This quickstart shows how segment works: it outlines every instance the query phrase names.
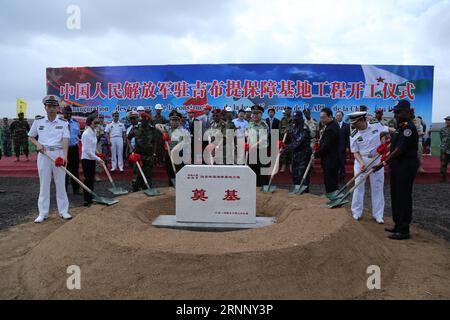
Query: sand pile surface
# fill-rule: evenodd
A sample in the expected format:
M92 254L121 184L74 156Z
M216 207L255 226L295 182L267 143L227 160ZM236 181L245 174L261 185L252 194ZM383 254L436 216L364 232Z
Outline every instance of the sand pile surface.
M382 265L385 274L393 274L396 266L396 261L391 251L377 240L375 236L361 225L353 221L345 209L330 210L322 207L324 199L314 195L289 196L286 190L279 190L273 194L257 193L257 212L259 216L275 216L279 222L269 227L251 230L213 233L153 228L150 223L160 214L175 214L175 196L173 188L162 189L164 196L150 198L140 193L131 194L120 198L120 203L112 207L94 206L81 212L71 221L62 225L43 239L25 255L20 267L20 279L24 297L32 298L207 298L211 299L318 298L353 298L366 292L366 267L373 264ZM66 270L69 265L78 265L81 269L81 290L68 291L66 287L67 274Z

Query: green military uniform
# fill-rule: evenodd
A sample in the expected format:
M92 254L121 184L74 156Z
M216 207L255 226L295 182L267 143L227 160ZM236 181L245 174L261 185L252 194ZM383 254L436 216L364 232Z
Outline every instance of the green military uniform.
M184 162L180 164L174 164L176 172L174 172L169 155L169 152L174 149L177 145L182 144L190 144L190 136L189 132L180 125L174 130L171 125L167 124L163 126L164 131L168 133L170 137L170 141L168 141L169 146L170 150L167 150L165 162L166 166L167 174L169 178L169 186L172 186L172 181L175 177L177 172L184 166ZM181 120L181 115L174 110L170 113L170 118L175 117ZM183 150L179 153L184 157ZM186 158L190 158L190 155L187 155ZM185 148L189 149L190 152L190 148Z
M27 158L29 154L28 143L28 133L30 129L30 126L26 119L17 119L11 124L10 128L14 143L14 151L17 158L19 158L22 150Z
M442 181L446 181L447 171L447 167L450 161L450 127L445 127L440 130L440 137L441 141L440 150L440 160L441 164L440 169L440 174ZM449 119L450 121L450 117L446 117Z
M142 170L151 188L151 180L153 167L154 157L154 153L156 150L156 141L157 133L155 127L149 124L144 126L142 124L137 127L133 127L128 135L129 140L135 137L135 152L141 155L142 165ZM142 177L136 164L135 163L133 172L132 187L134 192L135 192L141 189L145 189L146 187L145 183Z
M4 118L2 126L0 128L0 132L3 150L3 154L8 157L12 155L11 140L12 140L10 127L8 123L7 118Z
M210 127L207 132L208 137L217 136L219 131L222 135L223 139L222 141L217 141L216 144L221 146L223 151L223 159L221 164L225 164L226 155L225 151L226 139L226 130L230 128L230 125L226 122L222 120L216 121L212 120L210 124ZM211 142L216 142L212 140L211 138ZM235 125L232 122L233 126Z
M420 166L419 171L423 170L422 166L423 162L423 137L424 135L422 123L420 119L414 116L413 121L418 133L418 158L420 162Z

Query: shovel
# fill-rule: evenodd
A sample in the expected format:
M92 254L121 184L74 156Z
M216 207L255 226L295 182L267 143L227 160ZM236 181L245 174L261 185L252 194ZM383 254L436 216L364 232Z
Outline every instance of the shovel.
M176 177L176 169L173 160L170 147L168 142L166 140L165 143L167 150L171 163L173 171ZM173 185L175 189L176 186L176 180L177 179L174 178L170 179L170 180Z
M103 167L105 172L108 177L109 180L113 187L108 189L111 193L116 196L128 194L128 191L120 187L116 187L116 186L104 162L102 162Z
M372 167L367 173L364 177L349 190L344 194L338 198L334 200L327 202L326 205L329 208L333 208L340 207L345 204L350 202L349 201L345 199L360 185L366 182L366 181L370 174L374 172Z
M371 167L381 156L381 154L379 154L368 163L365 170L362 170L349 181L340 189L326 194L324 195L330 200L335 200L342 197L343 194L348 187L363 173L367 171L367 169ZM386 155L386 156L389 155L389 151Z
M303 183L307 176L311 167L312 163L314 159L311 156L311 158L306 169L301 181L299 185L294 185L294 187L289 190L289 194L293 194L300 195L304 193L308 187L307 185L303 185Z
M150 188L150 187L146 178L139 163L139 161L137 161L136 164L142 177L147 188L144 192L146 195L151 197L161 195L161 192L155 188Z
M84 184L69 171L66 167L62 166L58 168L60 168L82 187L85 190L93 196L93 202L100 204L109 206L112 205L116 204L120 201L113 199L104 197L100 197L96 194ZM54 164L55 160L56 159L54 159L44 152L42 153L49 158Z
M335 200L342 197L342 196L348 187L363 173L367 171L367 169L366 170L362 170L360 171L340 189L326 194L324 195L330 200ZM366 168L369 168L376 160L378 160L381 155L377 155L374 159L367 164Z
M271 193L275 191L277 187L275 185L271 185L273 178L275 174L276 169L278 168L280 159L281 153L282 150L278 150L278 152L276 160L273 171L272 172L268 185L264 185L261 187L261 191L265 193ZM287 133L285 133L282 141L284 143L287 137Z

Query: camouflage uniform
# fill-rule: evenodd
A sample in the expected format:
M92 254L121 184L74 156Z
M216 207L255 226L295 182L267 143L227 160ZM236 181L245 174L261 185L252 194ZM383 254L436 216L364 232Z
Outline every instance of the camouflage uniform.
M310 146L314 148L314 144L319 141L317 141L317 137L319 130L319 125L317 121L315 119L311 118L310 120L305 120L305 123L308 127L310 131L311 141Z
M171 179L174 179L176 177L176 173L179 172L184 165L184 162L180 164L175 164L175 168L176 172L174 172L172 166L169 154L178 144L190 144L190 136L189 131L182 127L181 124L174 130L171 125L167 124L163 126L164 131L168 133L170 137L170 141L168 141L169 146L170 150L167 149L165 162L166 166L167 174L169 178L169 186L173 186ZM184 151L180 151L179 155L184 157L183 152ZM186 136L186 141L183 140ZM190 147L189 150L190 152Z
M225 148L226 144L226 130L231 126L221 119L217 122L213 120L212 120L210 124L210 128L207 131L207 136L215 136L219 133L217 132L220 131L223 137L223 141L218 141L217 140L216 145L220 145L222 147L223 157L223 162L218 164L225 164L226 162L226 152ZM212 141L210 142L214 142L216 141ZM214 152L213 155L214 157Z
M299 185L302 179L307 167L311 157L312 151L310 144L310 132L308 126L303 122L299 125L291 125L288 130L288 134L290 142L287 146L283 152L284 153L291 151L293 152L292 172L293 176L293 185ZM303 184L304 185L309 187L309 173Z
M155 164L161 165L161 167L164 163L164 145L161 132L157 129L156 140L156 155ZM159 124L163 124L164 125L168 122L166 118L164 116L156 114L153 119L152 124L153 122L153 125Z
M105 131L106 127L106 124L102 124L97 127L96 131L97 137L97 151L98 153L102 153L105 157L104 161L106 166L109 162L110 158L109 148L107 139ZM97 161L96 166L96 174L100 174L103 169L103 166L99 163Z
M417 130L418 134L418 158L420 162L420 168L422 168L423 160L423 137L424 135L423 128L421 120L417 117L414 117L413 122Z
M30 126L26 119L17 119L11 124L10 128L11 134L13 138L14 142L14 151L17 158L19 158L22 149L23 153L27 158L29 154L28 143L28 133L30 129Z
M397 129L397 124L395 118L392 118L387 121L387 126L391 128Z
M4 122L0 128L2 138L2 142L3 152L4 156L8 157L12 155L11 140L12 140L10 128L6 120L6 122Z
M142 165L142 170L150 186L152 186L151 181L153 167L154 155L154 151L156 151L156 144L157 130L151 125L143 126L142 124L137 127L133 127L127 137L130 140L135 138L135 152L141 155ZM133 191L135 192L141 189L146 189L146 186L141 174L136 164L135 163L133 172L132 187Z
M450 162L450 129L449 127L445 127L440 130L440 137L441 141L440 150L440 160L441 164L440 169L440 175L443 180L446 180L447 171L447 167Z
M288 116L283 116L280 122L280 129L281 137L279 138L283 139L285 129L287 131L289 130L292 123L292 116L286 117ZM283 167L287 165L290 165L292 161L292 150L288 150L290 151L283 152L280 158L280 162L282 166ZM290 141L290 136L288 135L285 142L288 144Z

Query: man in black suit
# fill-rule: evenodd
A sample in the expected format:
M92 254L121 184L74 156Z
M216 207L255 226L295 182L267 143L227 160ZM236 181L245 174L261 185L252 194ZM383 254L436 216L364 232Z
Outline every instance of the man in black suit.
M268 113L269 117L266 120L267 125L269 126L269 130L275 129L279 129L280 120L276 118L275 117L275 110L272 106L268 111Z
M341 110L336 113L336 121L340 127L339 134L339 151L338 149L339 157L339 178L341 181L345 181L346 172L345 171L345 167L346 155L349 151L350 147L349 140L350 142L350 125L344 122L344 114Z
M324 181L326 193L330 193L334 191L338 190L338 183L339 157L338 153L339 145L339 131L340 129L338 123L334 120L332 110L329 108L323 108L320 114L320 121L323 127L323 133L319 142L319 148L313 153L312 157L315 159L320 158L322 167L324 172Z
M280 124L280 120L276 118L275 117L275 109L272 107L271 106L268 110L268 114L269 116L266 120L266 122L269 128L269 135L268 133L269 144L268 149L269 147L269 154L271 150L271 130L274 129L279 129ZM282 137L278 137L281 139L282 139Z

